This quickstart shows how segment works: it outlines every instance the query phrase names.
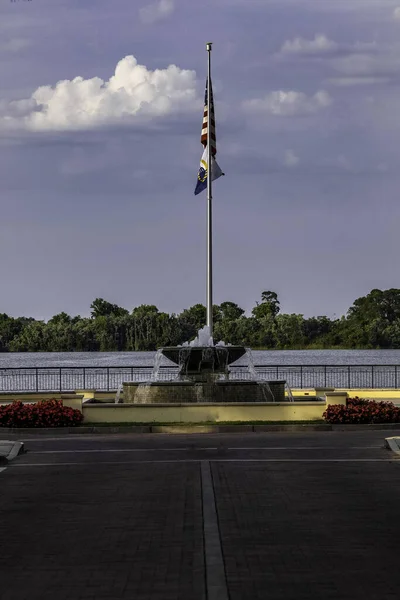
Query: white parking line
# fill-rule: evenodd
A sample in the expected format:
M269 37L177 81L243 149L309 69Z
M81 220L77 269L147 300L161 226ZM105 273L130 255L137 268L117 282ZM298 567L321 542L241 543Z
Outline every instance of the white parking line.
M122 453L137 452L160 451L164 452L167 451L171 451L175 452L182 451L187 451L191 449L185 448L129 448L127 449L98 449L78 450L80 449L72 450L68 450L32 451L31 454L63 454L80 453L84 454L89 453ZM196 450L212 450L214 451L218 449L216 447L212 448L193 448Z
M202 498L203 514L204 547L207 596L208 600L228 600L228 595L225 570L223 557L216 505L211 469L210 461L201 461Z
M219 450L230 451L287 451L294 450L298 451L319 450L348 450L357 449L361 450L372 449L382 449L383 445L375 446L351 446L342 448L322 446L316 447L296 447L292 446L282 447L226 447L222 446L216 447L192 447L168 448L163 447L155 448L135 448L113 449L102 448L98 449L83 449L35 451L29 452L32 454L67 454L107 453L120 453L143 452L177 452L200 451L215 451Z
M48 437L44 435L35 435L35 437L28 437L35 434L27 434L26 436L22 436L25 442L29 440L29 443L39 443L55 441L61 441L70 442L78 440L87 443L95 440L98 441L103 441L106 439L110 439L109 436L93 435L88 434L84 435L73 435L72 433L70 437L65 436L53 437Z
M76 466L87 466L91 467L99 465L130 465L153 464L201 463L201 458L196 459L175 459L153 460L127 461L108 461L86 462L65 462L43 463L18 463L12 464L10 468L24 468L47 467ZM209 462L224 463L356 463L399 462L398 459L361 458L354 458L308 459L287 459L281 458L261 459L251 458L247 459L233 458L231 459L208 459Z
M255 449L268 450L336 450L361 449L378 449L383 447L382 443L381 445L367 446L345 446L341 447L335 446L305 446L297 447L299 446L261 447L257 446L253 447L231 447L227 449L242 450L251 450Z
M0 467L0 473L6 470L7 467Z

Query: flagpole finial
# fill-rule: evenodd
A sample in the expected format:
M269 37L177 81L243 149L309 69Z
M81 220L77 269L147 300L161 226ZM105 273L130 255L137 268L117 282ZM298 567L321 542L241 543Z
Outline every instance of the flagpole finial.
M212 42L208 42L206 45L206 48L208 52L211 52L212 50Z

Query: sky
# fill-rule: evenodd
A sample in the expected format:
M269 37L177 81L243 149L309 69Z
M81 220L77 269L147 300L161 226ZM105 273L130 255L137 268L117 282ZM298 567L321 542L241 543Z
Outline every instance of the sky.
M215 105L218 161L226 176L214 183L213 216L214 256L214 302L235 301L249 313L265 289L277 292L282 312L340 317L356 299L374 289L399 288L400 174L400 0L204 0L200 3L176 0L0 0L0 312L46 320L61 312L88 317L91 303L98 296L131 310L141 304L156 304L161 311L178 313L193 304L206 302L206 192L193 196L202 149L200 140L207 61L206 42L213 41L212 72Z

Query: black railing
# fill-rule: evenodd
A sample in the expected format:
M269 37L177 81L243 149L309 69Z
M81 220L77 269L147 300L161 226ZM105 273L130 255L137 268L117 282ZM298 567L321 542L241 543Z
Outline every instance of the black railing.
M0 393L25 392L68 392L80 389L95 389L99 391L116 391L122 382L127 381L145 382L152 379L152 367L129 367L40 367L8 368L0 369ZM260 380L285 380L292 389L323 387L346 388L391 388L398 389L400 382L400 370L398 365L287 365L280 366L265 365L256 365L256 371ZM161 366L157 377L162 381L175 379L177 373L177 368ZM246 367L231 367L230 379L252 379L251 375Z

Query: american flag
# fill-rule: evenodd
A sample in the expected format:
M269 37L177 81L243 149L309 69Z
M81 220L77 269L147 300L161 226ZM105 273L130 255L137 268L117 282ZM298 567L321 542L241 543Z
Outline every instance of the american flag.
M210 118L211 126L210 132L211 148L211 152L212 156L216 156L216 144L215 121L214 102L213 98L212 85L210 78L210 108L211 120ZM208 116L209 113L208 108L208 78L206 82L204 109L203 120L201 135L201 142L205 148L207 145L207 130L209 121Z

